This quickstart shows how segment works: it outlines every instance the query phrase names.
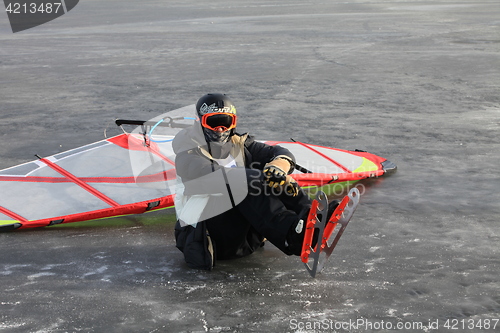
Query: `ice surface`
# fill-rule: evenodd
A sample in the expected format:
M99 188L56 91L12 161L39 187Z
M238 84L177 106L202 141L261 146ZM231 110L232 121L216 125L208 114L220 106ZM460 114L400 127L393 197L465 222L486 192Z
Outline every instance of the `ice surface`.
M354 332L377 331L373 326L381 323L424 323L413 332L450 332L443 327L447 320L473 320L477 323L500 318L499 201L500 101L499 97L500 67L500 4L495 1L278 1L239 2L224 0L206 2L184 1L109 1L83 0L68 14L36 28L12 34L6 18L0 22L0 99L2 103L0 170L33 160L35 155L48 156L100 140L105 128L109 137L120 132L112 126L115 118L149 119L168 110L191 104L207 92L226 92L238 106L240 132L249 131L261 140L294 140L346 149L363 149L387 158L398 165L398 172L388 178L364 183L360 205L323 272L313 281L296 257L286 257L270 244L245 259L219 262L213 272L188 270L173 241L173 223L150 224L138 218L128 219L126 225L115 224L22 231L0 234L0 332ZM349 329L327 326L363 319L367 325ZM440 328L432 330L429 324L438 321Z

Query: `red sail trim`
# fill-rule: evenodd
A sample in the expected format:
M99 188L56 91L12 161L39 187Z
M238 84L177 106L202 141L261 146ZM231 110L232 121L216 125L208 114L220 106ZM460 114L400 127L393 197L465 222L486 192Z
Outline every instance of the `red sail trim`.
M382 176L385 172L382 170L376 170L372 171L355 172L343 173L332 174L314 173L308 173L302 174L296 173L289 175L292 177L298 182L301 187L312 186L320 186L342 182L349 181L357 181L363 179L377 177Z
M128 204L116 207L112 207L99 210L79 213L61 216L29 221L23 220L22 226L18 229L49 226L52 221L63 220L62 224L94 220L117 217L125 215L138 214L144 213L147 209L149 203L155 203L159 201L159 204L149 211L151 212L157 210L173 207L174 203L173 195L147 200L146 201Z
M74 183L78 185L87 191L105 202L111 206L119 206L121 205L92 187L78 178L56 164L47 159L43 158L39 160L47 164L51 168L57 172L71 180Z
M310 149L314 147L323 148L330 150L343 152L348 153L355 156L363 157L369 160L377 165L381 170L382 166L382 162L386 161L386 158L381 157L365 151L359 150L346 150L335 148L322 146L311 144L307 144L307 147ZM269 145L290 144L298 144L305 145L305 144L298 142L275 141L265 141L265 143Z
M166 171L154 174L135 177L78 177L82 182L89 183L144 183L174 180L176 176L175 169L171 169ZM57 183L74 182L70 179L61 177L33 177L29 176L25 177L13 176L0 176L0 181L34 182L51 183Z
M176 165L173 161L168 158L160 153L156 143L154 142L150 142L150 146L145 146L144 142L133 135L126 133L120 135L107 139L107 141L129 150L144 151L148 151L153 153L159 157L163 160L172 165Z
M147 183L165 181L174 180L176 177L176 173L174 168L169 170L165 171L154 174L135 177L80 177L81 180L87 183Z
M72 181L66 178L56 177L33 177L5 176L0 176L0 181L24 182L30 182L51 183L57 183L70 182Z
M21 216L1 206L0 207L0 213L4 213L3 214L12 218L22 223L24 223L28 222L28 220Z

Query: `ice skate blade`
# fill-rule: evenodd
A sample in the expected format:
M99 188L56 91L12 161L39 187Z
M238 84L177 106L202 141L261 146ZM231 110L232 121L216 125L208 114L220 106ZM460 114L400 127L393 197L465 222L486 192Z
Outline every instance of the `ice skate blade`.
M332 253L355 211L360 199L360 193L356 188L352 188L349 192L343 199L333 214L330 222L326 221L327 217L328 201L325 194L320 190L313 202L313 207L316 210L311 209L306 226L306 235L304 241L302 256L302 260L311 276L314 278L316 274L321 272ZM314 229L319 229L319 234L318 243L314 248L310 246ZM327 223L332 224L327 228L331 235L324 235ZM316 216L321 213L322 219L320 222ZM340 217L335 218L336 214Z

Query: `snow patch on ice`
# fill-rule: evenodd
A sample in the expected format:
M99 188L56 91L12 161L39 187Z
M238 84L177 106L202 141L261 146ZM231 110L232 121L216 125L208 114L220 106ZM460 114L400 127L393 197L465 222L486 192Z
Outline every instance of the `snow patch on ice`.
M275 276L274 275L273 280L279 279L287 274L287 272L277 272Z
M55 264L51 264L45 265L45 266L40 269L42 270L50 270L57 267L71 265L76 264L73 262L71 263Z
M396 314L397 310L395 309L388 309L387 312L388 316L392 317L396 317Z
M86 273L81 277L84 278L91 275L101 274L107 270L108 268L108 266L101 266L101 267L97 269L94 271Z
M13 264L9 265L5 265L4 268L5 270L9 270L13 268L20 268L29 267L32 265L26 264Z
M55 273L47 272L42 272L40 273L34 274L27 276L28 280L33 280L40 277L45 276L52 276L56 275Z
M187 287L185 292L188 294L198 289L201 289L206 287L206 284L202 285L195 286L189 287Z
M6 323L2 322L1 324L0 322L0 329L9 329L18 328L23 326L27 324L25 323Z

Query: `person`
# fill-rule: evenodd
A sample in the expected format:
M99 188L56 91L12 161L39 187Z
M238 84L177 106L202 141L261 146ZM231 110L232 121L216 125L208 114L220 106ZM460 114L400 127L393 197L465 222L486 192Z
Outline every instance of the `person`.
M173 143L178 184L176 188L175 206L178 219L175 228L176 246L183 252L186 263L193 268L211 270L217 259L233 259L249 255L261 246L265 238L287 255L300 255L305 231L304 222L311 206L311 200L290 175L294 171L295 157L289 150L277 145L269 145L255 140L252 135L236 133L237 118L236 107L225 94L207 94L200 98L196 105L197 120L193 126L184 129L175 136Z

